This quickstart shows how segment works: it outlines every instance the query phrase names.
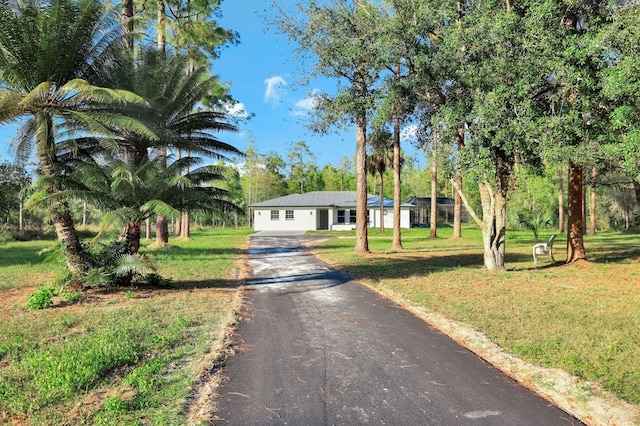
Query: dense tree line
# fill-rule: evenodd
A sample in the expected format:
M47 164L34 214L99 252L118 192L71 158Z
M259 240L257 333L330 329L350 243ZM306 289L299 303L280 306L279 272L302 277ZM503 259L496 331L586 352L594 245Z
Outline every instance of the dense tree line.
M463 202L462 170L466 171L465 184L477 186L481 207L477 210L466 200L468 209L484 233L484 265L490 270L504 270L507 206L519 168L527 168L532 173L541 173L547 163L567 170L567 262L587 259L582 238L585 230L584 197L587 179L599 180L602 175L619 172L635 188L638 175L638 76L637 72L639 8L635 2L585 1L496 1L340 0L299 2L297 10L286 9L274 1L278 15L271 21L299 47L299 54L312 58L311 72L335 79L336 91L317 96L314 129L321 132L332 126L352 125L356 127L356 170L358 194L364 197L367 135L384 123L417 122L432 139L453 146L453 166L451 179ZM368 251L363 203L359 204L356 251Z

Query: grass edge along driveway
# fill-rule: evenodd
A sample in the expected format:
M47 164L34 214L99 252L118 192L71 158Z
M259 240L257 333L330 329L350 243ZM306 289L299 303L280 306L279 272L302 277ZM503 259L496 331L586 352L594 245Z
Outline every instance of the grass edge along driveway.
M204 409L202 399L210 404L210 395L204 394L211 378L207 373L224 357L225 333L234 322L241 302L241 288L237 286L244 269L241 264L242 248L246 246L246 237L251 231L247 229L194 230L191 241L171 240L172 249L147 251L155 261L161 276L173 279L172 285L165 288L124 288L86 291L79 303L71 304L57 298L53 309L31 311L26 308L26 298L44 282L50 282L64 270L61 265L43 265L36 252L54 242L48 241L9 244L0 249L0 282L6 285L0 289L0 378L0 424L146 424L182 425L186 422L199 423L207 420L208 409Z
M482 248L479 231L468 228L462 241L450 238L450 229L439 230L440 239L428 239L428 230L403 230L404 252L391 252L391 232L381 236L375 229L369 232L371 254L360 256L353 254L353 237L345 232L313 244L313 249L321 258L389 298L403 305L513 377L589 424L640 424L640 326L640 236L605 233L585 239L591 263L576 265L552 264L548 257L541 260L536 269L533 265L530 249L535 242L529 233L509 231L507 237L507 272L495 274L482 270ZM562 244L565 236L559 235L556 260L563 261Z

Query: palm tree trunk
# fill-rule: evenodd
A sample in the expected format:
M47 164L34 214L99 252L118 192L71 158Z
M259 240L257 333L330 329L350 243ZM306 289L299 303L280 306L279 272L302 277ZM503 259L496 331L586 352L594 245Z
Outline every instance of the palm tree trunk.
M129 254L137 254L140 248L141 228L141 223L138 221L130 221L127 226L125 233L126 240Z
M82 255L83 250L70 212L67 203L62 203L54 207L52 207L50 211L55 229L59 239L62 244L64 252L66 265L70 272L75 273L88 269L88 266Z
M167 218L162 215L158 215L156 221L156 245L163 247L168 245L169 234ZM162 147L159 151L159 156L163 159L164 167L166 167L167 147Z
M88 266L82 255L83 249L79 239L71 213L67 202L55 202L49 206L49 211L58 237L62 244L66 265L70 272L75 273L86 270ZM56 176L56 160L55 144L53 136L53 121L51 117L45 113L36 115L38 126L44 129L44 137L37 142L36 149L40 165L41 173L45 176ZM45 189L46 194L52 195L57 193L60 189L49 183Z

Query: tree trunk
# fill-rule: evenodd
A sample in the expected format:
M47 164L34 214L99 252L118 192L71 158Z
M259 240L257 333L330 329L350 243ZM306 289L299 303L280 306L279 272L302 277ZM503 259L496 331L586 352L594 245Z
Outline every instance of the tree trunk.
M182 215L180 235L182 239L191 240L190 233L190 225L189 210L184 208ZM190 150L185 151L185 157L190 157ZM190 170L188 166L185 170L185 174L189 174ZM193 73L193 69L189 72Z
M178 215L174 220L174 236L176 237L180 237L182 232L182 215Z
M563 174L562 165L558 165L557 175L558 187L558 231L561 233L565 232L564 202L564 195Z
M168 245L169 232L168 227L168 223L166 217L159 214L156 219L156 245L160 246L164 246Z
M145 238L148 240L152 239L151 238L151 219L149 218L148 217L145 221Z
M487 270L492 271L501 271L506 269L505 264L505 245L506 241L505 237L506 227L506 195L502 190L494 191L486 182L479 185L483 213L482 224L482 228L484 255L484 265Z
M587 217L586 212L587 214L586 194L587 194L586 190L586 186L584 183L584 176L583 174L582 191L583 191L582 196L582 229L583 235L587 233L588 231L587 225L587 221L586 219Z
M21 194L19 200L19 231L23 231L24 229L24 198Z
M567 263L571 263L580 260L586 260L586 254L584 246L583 235L584 230L583 225L583 168L571 161L569 165L568 184L568 224L567 247Z
M636 203L640 205L640 182L634 180L632 183L636 199Z
M55 202L49 206L49 212L58 237L61 242L67 267L71 273L75 273L88 269L88 264L82 257L83 249L67 202ZM40 166L41 172L44 176L56 176L56 168L57 158L53 133L54 124L51 117L44 113L36 115L36 119L39 123L38 125L46 128L46 134L39 138L36 145L36 150ZM47 194L52 195L59 192L59 188L51 184L47 184L45 191Z
M589 235L594 236L596 235L596 182L595 182L597 175L597 171L596 167L592 167L592 180L590 188L590 220Z
M356 238L355 253L365 253L369 252L368 241L367 204L367 200L368 196L367 191L366 154L366 112L363 110L358 110L356 120Z
M134 13L133 4L133 0L122 0L121 18L121 22L123 33L124 38L125 46L128 50L133 50L134 45L133 36L133 17Z
M125 237L127 244L129 254L138 254L140 246L141 230L141 223L138 221L130 221L127 225L125 233Z
M454 208L453 231L453 238L462 238L462 199L458 191L455 191L454 196ZM456 142L459 152L464 146L464 123L456 136ZM459 188L462 188L463 182L462 173L460 165L456 163L455 179L456 183Z
M67 203L62 203L50 209L51 216L59 239L62 244L65 256L66 265L70 272L75 273L88 269L88 265L82 257L83 250L70 212Z
M182 214L182 220L181 227L182 225L181 234L181 238L184 239L190 240L191 239L190 234L190 217L189 212L188 210L184 210Z
M162 247L168 245L169 231L168 226L168 222L166 217L162 215L158 215L156 221L156 245ZM160 147L158 154L161 160L161 165L160 165L163 170L166 168L167 154L167 147Z
M393 231L392 250L402 250L403 248L401 236L401 166L400 131L400 121L398 113L394 117L393 140L393 162L394 184L394 198ZM396 71L399 72L399 66L397 66Z
M161 0L162 1L158 1L157 22L158 26L157 39L157 48L160 53L165 53L166 49L166 19L165 2Z
M431 195L430 218L430 238L437 238L437 136L437 132L432 128L432 136L433 140L432 144L433 154L432 152L431 177Z
M82 223L83 227L86 227L87 225L87 203L85 200L83 203L83 208Z
M379 212L380 218L380 224L379 229L380 233L384 233L385 232L384 223L384 180L383 173L380 173L380 190L379 188L380 200Z

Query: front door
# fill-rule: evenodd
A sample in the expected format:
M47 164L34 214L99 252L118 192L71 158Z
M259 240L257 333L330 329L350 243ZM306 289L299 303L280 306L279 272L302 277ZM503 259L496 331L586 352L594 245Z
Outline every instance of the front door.
M326 210L319 210L318 213L318 221L319 219L318 228L320 230L328 230L329 228L328 210L324 209Z

